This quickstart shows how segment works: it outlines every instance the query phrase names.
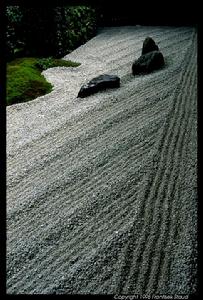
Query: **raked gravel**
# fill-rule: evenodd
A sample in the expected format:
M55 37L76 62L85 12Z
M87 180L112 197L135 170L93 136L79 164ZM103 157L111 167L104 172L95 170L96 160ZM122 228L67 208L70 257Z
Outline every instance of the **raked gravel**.
M191 294L196 292L197 256L197 78L197 34L194 27L125 26L121 27L101 28L95 37L66 56L65 59L82 63L78 68L55 67L43 72L44 76L54 87L52 92L27 103L17 104L7 107L7 294L156 294ZM140 56L143 42L147 36L151 36L158 45L165 58L166 64L165 68L144 76L132 76L131 71L132 62ZM83 99L76 98L82 84L103 73L117 75L122 79L120 88L107 90Z

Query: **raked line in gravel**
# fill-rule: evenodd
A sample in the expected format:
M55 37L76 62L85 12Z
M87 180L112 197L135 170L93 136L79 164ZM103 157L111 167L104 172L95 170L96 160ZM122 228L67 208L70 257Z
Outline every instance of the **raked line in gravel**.
M100 28L99 34L64 58L82 63L78 68L55 67L42 72L55 87L51 93L26 103L18 104L7 107L7 294L156 294L190 294L196 292L197 258L197 34L194 27L125 26L126 27ZM160 70L144 76L132 76L131 71L132 62L140 56L143 42L146 36L151 36L158 45L166 60L166 67ZM122 79L120 88L101 92L84 99L76 98L82 84L99 74L116 74Z

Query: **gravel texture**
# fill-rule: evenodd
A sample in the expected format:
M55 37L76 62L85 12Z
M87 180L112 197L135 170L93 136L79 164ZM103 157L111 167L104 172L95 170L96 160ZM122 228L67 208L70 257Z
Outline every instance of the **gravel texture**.
M194 27L163 27L126 26L100 29L97 36L65 57L82 64L76 68L55 67L42 72L55 87L51 93L27 103L18 104L7 107L7 294L14 294L147 294L161 293L166 294L190 294L196 292L197 221L197 33ZM158 45L165 58L166 65L163 69L144 76L132 76L131 69L133 61L140 56L143 42L147 36L151 36ZM107 90L83 99L76 98L80 87L94 77L104 73L117 75L122 79L120 88Z

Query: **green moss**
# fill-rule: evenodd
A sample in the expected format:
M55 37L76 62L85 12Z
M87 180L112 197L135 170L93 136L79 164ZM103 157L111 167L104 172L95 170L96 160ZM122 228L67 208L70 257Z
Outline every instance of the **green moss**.
M20 58L14 60L7 64L7 105L10 105L16 103L22 102L26 102L48 93L52 91L52 85L46 81L45 77L41 73L41 71L49 67L63 66L70 67L70 66L75 67L80 64L72 62L58 59L53 59L49 58L49 62L46 66L44 65L42 69L38 64L41 60L37 58Z
M25 102L34 99L39 96L43 95L51 91L52 89L52 85L45 80L44 76L41 75L39 71L36 71L33 67L29 66L15 65L17 66L12 66L8 67L7 74L7 104L9 105L14 103Z
M43 70L49 69L48 68L56 67L60 66L59 67L65 66L63 67L76 67L80 65L80 63L69 61L64 60L60 59L56 59L49 57L51 58L42 58L37 60L35 64L37 68L38 68L42 71Z

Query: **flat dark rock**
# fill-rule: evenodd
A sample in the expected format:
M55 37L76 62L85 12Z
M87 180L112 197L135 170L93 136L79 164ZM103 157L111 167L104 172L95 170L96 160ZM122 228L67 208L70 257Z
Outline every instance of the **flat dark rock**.
M79 97L83 98L95 93L100 92L98 91L104 90L108 88L116 88L120 87L120 79L118 76L114 75L113 75L104 74L94 78L88 82L89 83L83 85L80 90L77 97Z
M165 65L163 54L159 51L153 51L142 55L133 63L132 67L132 71L133 75L144 74L149 73L155 70L159 69Z
M159 47L156 44L154 40L150 37L146 37L143 43L142 51L142 55L153 51L159 51Z

